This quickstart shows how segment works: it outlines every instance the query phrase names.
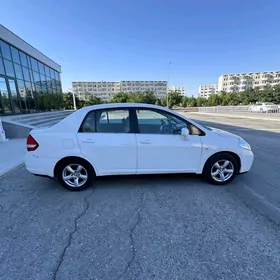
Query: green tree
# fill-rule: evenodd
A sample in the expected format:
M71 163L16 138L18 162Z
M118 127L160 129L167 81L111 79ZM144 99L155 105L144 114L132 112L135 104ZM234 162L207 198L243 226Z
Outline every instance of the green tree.
M208 97L207 101L207 105L210 106L216 106L221 104L221 98L219 94L212 94Z
M161 99L157 99L155 103L155 105L162 106L162 102Z
M196 100L196 106L199 107L205 106L207 103L207 99L202 97L198 97Z
M98 96L89 95L85 95L84 106L88 106L100 104L104 103L101 98L97 97Z
M66 93L65 93L63 97L64 108L69 110L73 110L74 109L73 98L73 94L70 92ZM80 99L76 96L75 95L76 106L77 108L81 108L82 107L81 104Z
M128 94L121 92L114 94L111 100L110 99L110 103L126 103L128 100Z
M177 91L169 91L165 97L163 99L163 103L167 105L164 105L170 107L168 108L173 108L175 106L180 106L184 96L179 92Z
M196 98L192 96L192 97L189 98L188 102L188 106L191 107L196 107L197 106L197 102Z
M143 94L143 103L150 104L154 104L156 103L157 99L154 93L152 92L154 91L145 91Z
M144 103L144 97L142 93L140 92L136 92L134 93L129 93L128 95L127 102L132 103Z
M184 107L188 107L189 105L189 97L185 96L182 98L182 106Z

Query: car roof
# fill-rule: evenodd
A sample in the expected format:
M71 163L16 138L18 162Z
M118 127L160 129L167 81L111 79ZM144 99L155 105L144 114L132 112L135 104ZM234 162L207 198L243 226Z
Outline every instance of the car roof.
M157 108L162 109L163 107L157 105L142 103L104 103L106 104L102 104L87 106L82 108L82 109L91 111L89 110L104 109L112 108L123 107L127 108L131 107L135 107L152 108Z

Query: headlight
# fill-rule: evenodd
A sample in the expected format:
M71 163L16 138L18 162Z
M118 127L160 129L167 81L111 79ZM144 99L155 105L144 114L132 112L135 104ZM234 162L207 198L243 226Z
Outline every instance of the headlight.
M238 143L239 147L240 147L247 150L251 150L251 146L244 140L245 139L239 138L239 145Z

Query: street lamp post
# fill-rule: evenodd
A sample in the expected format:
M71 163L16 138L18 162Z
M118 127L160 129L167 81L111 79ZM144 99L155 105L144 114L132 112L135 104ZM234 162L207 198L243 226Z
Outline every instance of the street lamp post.
M72 91L73 99L74 110L76 111L77 110L76 106L76 102L75 95L74 91Z
M73 104L74 110L76 111L77 110L76 106L76 102L75 95L74 91L70 88L69 91L72 92Z
M169 88L168 90L169 86L170 78L170 74L171 62L169 62L168 69L168 73L167 88L167 106L169 109Z

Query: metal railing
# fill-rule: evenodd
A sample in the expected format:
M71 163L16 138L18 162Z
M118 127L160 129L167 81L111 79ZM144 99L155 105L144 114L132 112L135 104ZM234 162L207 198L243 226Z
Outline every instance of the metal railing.
M214 106L212 107L198 107L198 112L205 113L222 114L246 116L246 117L267 118L280 118L280 109L278 106L278 110L272 111L274 112L266 111L262 111L264 112L258 111L254 111L250 110L250 106Z

